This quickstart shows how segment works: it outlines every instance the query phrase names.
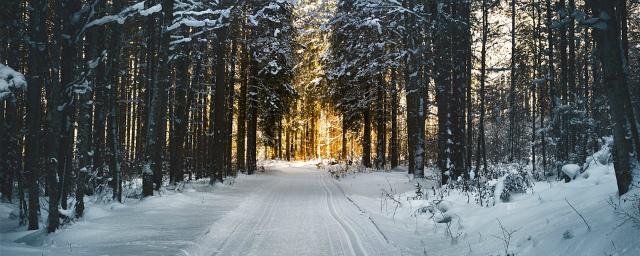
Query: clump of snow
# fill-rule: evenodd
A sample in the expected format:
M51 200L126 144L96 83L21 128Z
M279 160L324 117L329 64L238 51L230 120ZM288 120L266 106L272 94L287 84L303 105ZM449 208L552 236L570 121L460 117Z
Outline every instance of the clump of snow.
M567 164L561 167L562 172L572 180L577 178L579 175L582 168L579 165L575 164Z
M148 9L144 10L140 10L139 13L142 16L146 16L150 15L154 13L160 12L162 9L162 5L160 4L158 4L153 6Z
M16 71L10 67L2 64L0 64L0 101L8 99L13 97L13 91L18 90L25 90L27 86L26 78L20 73Z

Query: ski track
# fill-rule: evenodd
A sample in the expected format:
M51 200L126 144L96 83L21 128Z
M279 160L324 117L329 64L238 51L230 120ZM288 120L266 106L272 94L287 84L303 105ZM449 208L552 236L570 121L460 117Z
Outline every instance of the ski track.
M185 251L184 255L207 255L224 256L281 255L329 255L358 256L397 255L397 248L390 244L368 216L351 203L335 181L321 170L313 168L289 167L279 167L267 172L265 182L248 194L241 205L211 225L208 232L201 237L192 248Z
M320 180L321 183L325 192L325 198L332 217L339 225L344 234L347 235L350 247L353 254L359 256L363 255L368 256L363 248L362 244L359 237L351 227L339 214L336 210L335 203L333 199L333 195L328 188L325 182L325 179L323 175L321 175ZM356 246L353 246L355 242Z

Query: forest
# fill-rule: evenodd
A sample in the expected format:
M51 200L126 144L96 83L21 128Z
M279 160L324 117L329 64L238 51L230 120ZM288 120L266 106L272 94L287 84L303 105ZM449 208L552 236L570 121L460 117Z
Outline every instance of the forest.
M421 197L423 192L441 199L454 192L467 204L488 208L538 189L536 184L576 184L574 180L590 178L600 164L611 170L611 186L610 215L622 218L621 226L640 227L640 4L637 0L166 0L1 0L0 5L0 187L2 223L11 211L13 231L43 230L43 236L79 226L89 208L135 200L147 201L186 189L242 189L265 175L277 178L283 173L269 174L287 163L317 163L312 169L326 170L339 181L321 180L327 194L340 201L328 208L338 222L358 226L340 218L343 191L326 186L370 173L401 173L410 178L406 185L412 197ZM616 241L610 255L638 255L640 248L633 240L640 228L619 230L632 240ZM388 200L402 213L405 191L374 188L380 210ZM578 224L590 223L580 210L580 203L559 194L563 206ZM498 219L506 249L495 255L540 255L538 251L514 250L506 239L509 229ZM351 243L352 255L399 255L395 251L368 253L366 242ZM342 226L351 241L367 240L358 230ZM453 243L466 235L457 235L448 223L446 233ZM349 189L344 196L363 212L357 197L351 198ZM424 211L437 209L447 224L446 211L425 206ZM591 255L569 250L557 255ZM395 186L394 181L382 180L380 186ZM8 221L0 227L0 235L7 232ZM435 255L467 255L436 251ZM0 238L0 253L8 241ZM114 254L139 255L131 250ZM386 229L375 226L385 239ZM423 255L422 248L407 254ZM490 255L476 250L468 255ZM320 254L296 252L279 255Z

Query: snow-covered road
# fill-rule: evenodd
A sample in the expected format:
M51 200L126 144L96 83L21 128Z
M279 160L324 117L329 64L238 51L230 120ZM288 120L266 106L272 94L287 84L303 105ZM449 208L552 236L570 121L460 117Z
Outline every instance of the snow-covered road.
M239 207L227 214L212 225L206 235L195 242L193 247L186 250L186 255L338 255L400 255L368 217L362 214L345 196L334 180L323 170L305 167L280 166L267 172L268 178L248 195Z

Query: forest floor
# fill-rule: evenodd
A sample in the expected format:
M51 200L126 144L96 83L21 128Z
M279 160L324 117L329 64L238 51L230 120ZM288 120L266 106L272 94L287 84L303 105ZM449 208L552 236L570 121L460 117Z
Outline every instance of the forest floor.
M315 162L264 162L267 171L253 176L240 175L232 185L208 186L206 180L188 183L181 192L166 191L145 200L130 199L123 204L89 204L85 217L48 236L41 231L25 231L17 226L13 205L0 203L0 254L9 255L359 255L505 255L505 242L509 243L508 252L518 255L640 255L640 230L628 223L620 226L621 220L609 204L616 192L615 181L610 165L591 169L588 178L580 178L569 183L555 182L540 182L535 184L532 192L516 196L509 203L498 203L490 208L468 203L467 194L452 192L443 197L434 197L433 182L421 182L428 197L415 201L415 181L403 170L385 172L369 171L350 174L335 180L325 168L318 168ZM500 223L511 236L508 240L504 239ZM572 210L567 201L577 209Z

